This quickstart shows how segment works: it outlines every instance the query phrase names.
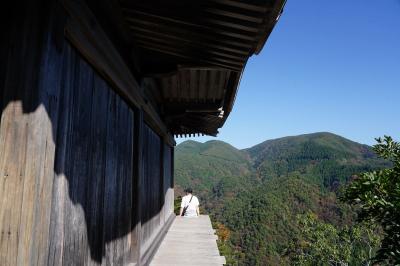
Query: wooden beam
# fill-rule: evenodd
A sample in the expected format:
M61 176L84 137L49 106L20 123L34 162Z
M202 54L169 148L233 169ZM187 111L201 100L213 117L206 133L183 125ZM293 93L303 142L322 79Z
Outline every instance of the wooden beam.
M231 22L223 20L210 18L206 18L205 21L210 22L211 22L216 25L220 26L224 26L228 28L236 29L238 30L245 31L253 33L257 33L258 32L258 28L256 27L245 26L237 22Z
M233 10L229 7L223 6L207 1L198 1L197 3L184 1L179 2L177 1L173 1L152 3L148 1L130 1L132 2L122 4L126 10L136 10L145 13L174 19L181 22L189 22L193 24L216 28L225 29L230 31L253 32L258 32L258 25L263 22L263 13L252 12L242 9Z
M193 42L183 41L179 42L176 38L170 38L167 36L160 36L160 34L146 34L135 32L134 35L136 38L136 40L155 42L163 44L167 46L171 46L177 49L183 50L197 50L206 57L215 56L222 58L234 59L240 62L246 61L249 54L243 51L241 55L233 52L222 51L218 49L201 48L201 45Z
M173 128L172 131L173 131L175 135L179 135L186 134L190 132L193 133L202 133L206 135L212 136L216 136L218 134L218 130L212 130L202 127L197 123L198 124L191 122L193 121L183 120L178 122L180 123L177 123L182 125L178 127L180 128ZM184 129L186 130L181 130Z
M146 47L146 49L158 52L175 56L188 59L193 59L177 53L172 51L167 51L157 47L151 46L146 46L146 44L142 44L138 46L144 48ZM206 60L199 60L200 63L203 62L207 63L224 68L226 70L230 70L238 72L241 70L239 67L231 66L227 64L219 63L214 62Z
M246 14L261 15L266 12L270 8L266 4L267 1L253 0L214 0L194 1L190 2L186 1L169 1L151 0L143 1L139 3L128 0L120 0L121 4L126 7L134 7L140 5L155 6L158 8L166 9L168 8L181 11L186 9L191 11L206 7L214 8L218 9L229 10L233 9L242 14Z
M192 70L209 71L222 71L226 72L229 71L224 68L207 65L192 65L188 64L190 65L178 65L178 69L181 70Z
M237 19L245 20L246 21L258 23L262 23L262 19L263 18L246 15L242 14L244 13L228 11L223 9L211 8L206 8L205 10L206 12L218 15L230 17Z
M185 110L190 109L194 110L207 109L213 109L217 110L222 107L222 106L221 102L217 103L208 101L206 102L199 102L193 101L184 103L173 101L169 102L164 103L164 109L167 113L169 111L173 112L175 110Z
M236 71L241 71L244 64L233 60L228 60L215 57L208 59L204 59L190 55L188 55L176 48L168 46L162 45L149 41L137 40L136 42L137 46L147 50L151 50L166 54L172 55L178 57L183 58L190 62L196 61L202 63L206 63L218 66L224 67L224 68Z
M161 50L163 49L167 52L173 52L181 57L192 59L194 61L199 61L206 62L210 63L215 61L223 63L227 63L231 65L235 65L241 67L242 67L247 58L239 57L217 54L216 52L208 51L202 51L198 49L198 53L194 52L192 53L186 52L187 46L176 45L174 46L167 44L162 43L162 40L160 41L154 39L152 40L137 39L136 42L139 46L144 48L148 45L152 47L157 47Z
M143 12L138 10L130 9L124 9L125 13L132 14L126 18L129 22L133 22L143 24L150 22L163 24L164 23L168 23L170 27L174 27L178 29L184 28L195 31L205 31L209 33L215 33L232 37L239 39L250 41L254 41L254 33L258 33L258 30L250 30L250 27L243 27L242 31L245 29L250 32L245 33L237 30L230 30L213 27L209 25L205 25L197 24L187 21L177 19L169 17L157 15L150 13ZM214 20L214 24L218 22Z
M144 27L137 25L133 23L128 27L133 31L133 35L138 32L143 34L145 33L149 35L156 36L185 42L186 43L194 43L200 46L211 48L216 48L244 55L248 55L247 50L251 49L252 45L248 42L239 41L233 38L216 38L215 34L211 34L207 35L199 32L193 32L185 31L182 29L168 28L164 26L154 23L154 27L159 25L162 30L154 31L154 28ZM199 40L203 40L205 43L199 43Z
M128 47L132 47L133 43L128 24L123 15L119 0L100 0L91 5L92 10L96 15L99 20L102 20L103 24L108 26L107 32L113 34L113 36L119 37L118 44L122 44L118 47L123 49L123 57L129 58L132 62L131 66L136 73L141 73L140 64L136 51L128 48Z
M210 1L221 4L230 6L237 7L248 10L256 12L264 13L264 12L268 11L268 8L264 6L256 5L248 3L248 1L227 0L208 0Z

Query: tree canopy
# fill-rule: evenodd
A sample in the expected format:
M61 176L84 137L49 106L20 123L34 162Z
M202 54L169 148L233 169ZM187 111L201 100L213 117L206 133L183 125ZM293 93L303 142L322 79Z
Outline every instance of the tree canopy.
M374 260L378 262L382 262L386 261L391 264L400 265L400 144L388 136L376 139L377 143L373 148L376 153L381 157L392 162L392 167L387 169L373 171L364 173L355 178L346 189L343 196L344 200L358 207L358 221L381 225L383 232L383 238L381 246Z

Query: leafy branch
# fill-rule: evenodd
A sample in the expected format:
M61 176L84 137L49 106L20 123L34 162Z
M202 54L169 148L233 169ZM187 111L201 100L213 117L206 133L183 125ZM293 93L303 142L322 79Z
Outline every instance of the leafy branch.
M396 142L389 136L383 136L385 137L376 139L377 143L374 147L374 151L381 157L392 162L392 168L376 171L364 173L357 177L345 190L341 199L358 207L358 221L372 223L381 226L383 231L383 238L381 246L374 259L375 262L386 262L392 265L400 265L400 143Z

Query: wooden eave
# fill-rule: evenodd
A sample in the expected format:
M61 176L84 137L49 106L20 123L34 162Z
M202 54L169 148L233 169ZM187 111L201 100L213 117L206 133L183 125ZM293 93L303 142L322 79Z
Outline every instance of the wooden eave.
M164 123L168 131L174 135L197 134L216 135L228 117L232 109L242 73L249 57L260 52L270 33L275 25L286 0L204 0L198 1L176 0L148 0L144 1L126 0L112 0L112 16L119 16L109 21L118 21L118 30L123 32L125 44L131 47L132 53L123 55L125 60L138 67L133 70L140 86L144 89L145 101L149 101ZM108 1L98 0L104 4Z

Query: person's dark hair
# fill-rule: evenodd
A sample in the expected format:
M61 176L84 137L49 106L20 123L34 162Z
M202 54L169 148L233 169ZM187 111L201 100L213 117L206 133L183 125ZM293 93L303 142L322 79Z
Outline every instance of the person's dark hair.
M193 190L190 188L186 188L184 191L184 192L192 194Z

